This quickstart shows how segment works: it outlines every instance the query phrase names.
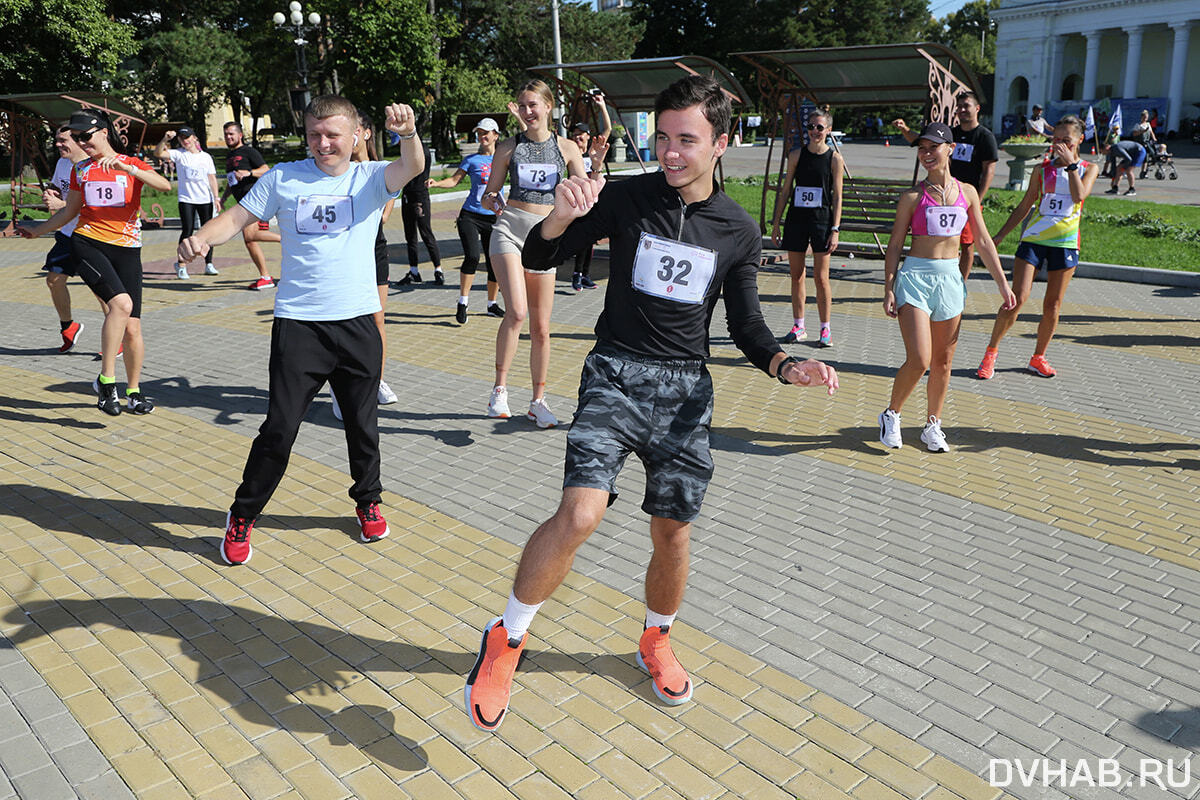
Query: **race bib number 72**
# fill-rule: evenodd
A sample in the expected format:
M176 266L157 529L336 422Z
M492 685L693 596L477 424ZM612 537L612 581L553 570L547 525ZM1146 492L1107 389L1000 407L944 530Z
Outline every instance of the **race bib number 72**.
M308 197L303 197L298 200L296 212L296 226L298 232L308 234L339 233L348 230L353 221L352 202L350 196L315 195Z
M633 272L633 282L634 288L645 293L686 304L699 304L703 302L715 272L717 252L712 250L642 232L638 243Z

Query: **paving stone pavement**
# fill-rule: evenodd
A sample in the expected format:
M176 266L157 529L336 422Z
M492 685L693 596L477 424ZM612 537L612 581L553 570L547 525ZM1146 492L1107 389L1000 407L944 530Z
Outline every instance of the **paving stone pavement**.
M1037 319L1024 315L1002 350L997 379L979 383L968 375L984 346L997 299L986 281L973 279L945 421L953 452L933 455L916 446L922 396L909 401L903 450L883 452L874 424L904 350L894 325L881 314L879 261L834 262L834 348L793 347L837 365L844 385L836 398L784 388L749 367L728 341L720 311L713 323L715 477L694 536L692 581L674 638L698 682L695 702L677 710L659 706L633 662L648 541L637 462L620 478L620 498L576 559L575 572L538 618L504 729L488 736L469 726L460 699L482 624L503 606L521 544L558 501L565 430L484 418L496 328L477 290L468 326L453 323L456 289L425 284L389 296L387 378L401 401L380 411L389 539L374 548L356 543L342 435L323 393L308 414L289 472L256 532L254 561L238 570L223 566L214 545L264 407L271 295L244 291L253 270L234 243L218 251L219 278L168 280L173 231L147 233L146 390L160 405L152 416L106 418L90 405L100 318L82 286L72 291L85 331L77 353L56 354L53 315L38 269L49 242L0 241L0 598L0 798L550 797L1032 798L1193 798L1200 778L1182 771L1200 745L1198 452L1200 303L1188 290L1081 280L1072 282L1052 355L1060 376L1047 382L1023 372ZM552 326L551 407L566 422L603 294L558 288ZM1067 759L1071 771L1049 784L989 786L990 760ZM786 273L768 266L759 280L769 325L787 328ZM452 202L434 211L451 285L457 282ZM1119 763L1121 786L1097 786L1076 770L1101 768ZM1141 760L1161 765L1176 786L1140 785ZM514 410L527 398L526 382L512 380ZM402 274L403 248L392 246L394 275ZM512 374L528 374L523 345Z

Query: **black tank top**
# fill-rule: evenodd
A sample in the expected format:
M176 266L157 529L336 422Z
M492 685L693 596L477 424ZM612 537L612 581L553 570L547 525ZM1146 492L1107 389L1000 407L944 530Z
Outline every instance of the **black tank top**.
M802 147L798 161L790 193L788 210L790 214L800 214L806 217L829 218L832 213L832 164L833 148L828 148L824 153L818 154L813 153L806 147ZM821 207L796 207L796 189L799 187L821 188Z

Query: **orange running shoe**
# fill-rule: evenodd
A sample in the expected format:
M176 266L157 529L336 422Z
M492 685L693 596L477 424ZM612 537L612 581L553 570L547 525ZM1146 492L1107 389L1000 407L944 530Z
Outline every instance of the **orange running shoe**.
M995 363L999 350L988 348L976 372L976 377L981 380L987 380L993 378Z
M527 632L518 643L512 643L501 617L495 617L484 628L481 647L477 660L467 680L464 693L466 709L473 725L488 732L498 730L508 708L513 677L528 638Z
M669 627L652 627L646 629L641 637L636 658L637 665L652 676L652 687L654 692L663 703L670 705L680 705L690 700L692 695L692 684L688 675L673 653L669 639Z
M1030 360L1028 367L1029 371L1046 378L1051 378L1056 375L1056 371L1049 363L1044 355L1034 355Z

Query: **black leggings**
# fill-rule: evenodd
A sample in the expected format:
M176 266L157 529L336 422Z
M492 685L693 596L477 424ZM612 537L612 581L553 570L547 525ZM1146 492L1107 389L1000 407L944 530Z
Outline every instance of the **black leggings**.
M440 268L441 260L439 246L431 227L431 204L427 198L409 203L401 202L403 228L406 240L409 265L414 268L418 265L418 254L416 238L418 232L428 251L435 268Z
M75 232L71 238L73 255L75 259L79 276L92 290L99 299L107 303L119 294L129 294L132 304L131 318L140 318L142 299L142 268L140 247L124 247L101 242Z
M589 276L590 267L592 259L593 246L588 246L585 252L576 253L574 272L585 276Z
M186 203L181 201L178 205L181 225L180 242L189 237L200 227L212 219L213 215L213 206L212 202L201 204ZM210 248L205 257L206 264L212 264L214 248Z
M491 234L495 217L462 209L456 221L456 226L464 252L464 259L460 270L462 274L472 275L476 273L481 253L485 260L488 283L496 282L489 251Z

